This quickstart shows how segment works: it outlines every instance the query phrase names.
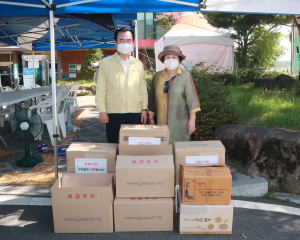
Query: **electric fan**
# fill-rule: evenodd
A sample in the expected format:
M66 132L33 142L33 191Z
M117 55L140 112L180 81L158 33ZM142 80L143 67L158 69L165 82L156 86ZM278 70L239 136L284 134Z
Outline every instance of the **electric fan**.
M14 112L9 119L9 124L10 130L12 134L16 139L25 141L25 157L15 161L18 166L27 167L34 166L38 164L43 162L43 157L30 155L29 142L39 135L42 129L42 121L40 117L36 112L29 109L21 109Z

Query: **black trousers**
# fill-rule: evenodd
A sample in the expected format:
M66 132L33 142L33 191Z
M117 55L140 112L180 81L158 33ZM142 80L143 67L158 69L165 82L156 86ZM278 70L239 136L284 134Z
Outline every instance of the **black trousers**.
M141 113L126 113L122 114L114 113L112 114L108 114L109 119L109 123L106 123L106 132L108 143L118 143L119 141L119 132L121 124L141 124Z

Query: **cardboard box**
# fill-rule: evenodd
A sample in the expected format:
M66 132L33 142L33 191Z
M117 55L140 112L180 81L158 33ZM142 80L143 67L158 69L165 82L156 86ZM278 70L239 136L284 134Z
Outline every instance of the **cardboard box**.
M114 198L113 185L113 174L85 174L63 173L61 178L59 178L51 188L52 204L54 227L54 233L113 233L113 202Z
M225 148L221 141L217 140L211 141L194 141L176 142L174 143L175 159L175 170L177 174L176 178L176 184L179 184L179 178L180 165L186 166L195 164L198 165L208 166L221 165L225 166Z
M229 204L231 200L231 196L232 176L228 167L210 167L196 166L192 167L186 166L181 166L180 177L180 188L182 199L182 204Z
M156 156L125 156L117 155L116 172L116 198L139 197L174 197L174 168L173 157L172 155Z
M168 145L164 144L166 145L119 145L119 155L134 156L138 156L157 155L173 155L172 149L172 145Z
M229 205L192 205L182 204L180 194L179 192L178 198L180 212L179 225L179 230L180 234L232 234L233 216L233 202L231 201Z
M99 143L77 142L73 142L68 148L66 152L67 166L67 172L72 173L76 172L75 171L75 158L98 159L106 159L107 161L107 173L114 173L115 171L115 166L117 151L117 144L111 143Z
M114 210L115 230L116 232L137 231L173 231L173 198L120 198L116 198L114 202Z
M167 125L132 125L122 124L120 129L119 138L119 144L122 145L129 145L128 143L129 137L150 138L159 138L161 142L161 145L169 144L169 130ZM150 144L146 141L140 144L144 145L148 145Z

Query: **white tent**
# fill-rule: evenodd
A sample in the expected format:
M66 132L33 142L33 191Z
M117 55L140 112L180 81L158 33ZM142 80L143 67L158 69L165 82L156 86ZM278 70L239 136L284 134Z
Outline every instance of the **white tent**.
M164 46L172 44L178 45L185 56L186 54L186 59L181 63L189 69L197 63L204 62L205 66L214 65L218 68L232 70L233 68L233 50L234 40L227 34L210 25L203 17L201 14L197 14L190 12L182 14L174 26L160 39L155 43L156 71L164 70L164 65L157 58L158 54L163 50Z
M260 14L271 14L294 15L299 15L300 1L298 0L198 0L198 3L192 3L191 1L183 0L157 0L160 1L174 3L189 6L199 7L202 13L206 11L209 12L237 13Z

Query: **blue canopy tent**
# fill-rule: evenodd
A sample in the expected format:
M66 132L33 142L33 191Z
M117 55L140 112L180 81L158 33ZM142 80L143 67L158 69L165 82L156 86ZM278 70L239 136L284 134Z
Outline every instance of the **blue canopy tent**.
M85 48L103 48L112 47L113 41L113 36L115 29L125 26L131 28L133 19L136 19L137 13L119 13L115 14L107 13L102 14L54 14L54 20L55 42L56 50L76 49ZM21 47L29 50L38 51L45 51L50 50L49 21L49 17L26 16L28 17L0 17L0 42Z
M147 12L198 11L203 6L199 3L204 1L202 0L185 0L184 2L178 1L169 2L165 0L65 0L55 1L56 5L53 4L54 0L25 0L23 1L15 0L9 1L0 1L0 17L45 17L49 17L50 46L51 56L51 75L55 76L55 56L55 27L56 23L54 14L74 14L112 13L117 14L128 13ZM57 123L56 94L56 81L54 77L52 84L53 104L54 139L55 175L56 180L58 176L57 153ZM42 46L46 42L36 42ZM85 46L86 42L81 43L81 48ZM15 44L15 39L10 38L11 39ZM46 31L45 29L41 29L41 31ZM73 16L74 18L79 16ZM122 23L124 20L120 20ZM22 43L27 43L26 41Z

